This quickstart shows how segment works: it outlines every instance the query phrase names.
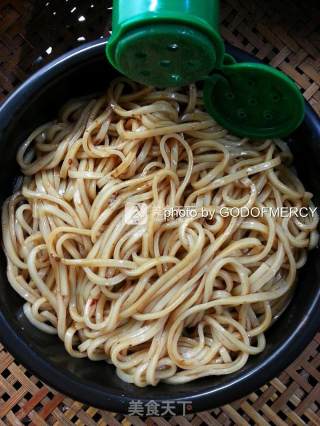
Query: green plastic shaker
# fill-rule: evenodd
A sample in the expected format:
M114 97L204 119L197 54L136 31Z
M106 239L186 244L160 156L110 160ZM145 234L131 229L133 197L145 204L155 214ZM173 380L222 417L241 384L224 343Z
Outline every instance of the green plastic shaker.
M304 100L298 88L292 80L281 72L266 65L254 63L245 63L237 64L233 58L225 53L224 44L219 32L219 0L113 0L113 22L112 35L107 44L106 52L109 60L116 69L131 79L141 83L158 87L174 87L186 85L200 80L204 81L204 100L207 111L218 123L236 135L258 139L281 137L287 136L300 125L304 117Z
M107 45L107 56L112 65L119 71L134 80L146 84L162 87L172 87L186 85L204 78L215 68L221 68L224 55L224 44L219 33L219 0L114 0L113 5L112 34Z

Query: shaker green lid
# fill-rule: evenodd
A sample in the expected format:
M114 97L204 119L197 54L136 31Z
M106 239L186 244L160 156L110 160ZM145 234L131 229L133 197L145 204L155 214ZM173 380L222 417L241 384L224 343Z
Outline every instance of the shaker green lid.
M262 64L252 63L245 63L233 64L228 59L227 64L219 71L207 78L204 85L204 100L207 111L219 124L238 136L248 137L261 139L287 136L300 125L304 117L304 99L295 83L283 73L271 67Z
M145 84L161 87L170 87L181 86L189 84L203 78L209 74L215 66L216 62L216 53L209 38L201 32L183 25L167 24L156 24L152 26L144 26L128 32L117 44L115 52L115 62L119 70L127 76L135 81Z

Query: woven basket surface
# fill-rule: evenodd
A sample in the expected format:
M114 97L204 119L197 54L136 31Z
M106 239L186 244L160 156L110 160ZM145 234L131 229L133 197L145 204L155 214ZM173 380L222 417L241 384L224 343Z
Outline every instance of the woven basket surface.
M289 368L263 387L240 401L208 412L169 418L151 417L146 420L133 416L124 416L103 411L72 400L50 389L22 366L0 345L0 425L109 425L114 426L171 425L192 426L215 425L320 425L320 334L318 334L302 354ZM299 84L305 97L320 116L320 0L241 0L223 0L221 15L223 37L232 44L252 54L285 72ZM111 0L0 0L0 101L34 71L65 51L82 43L107 34L110 28Z

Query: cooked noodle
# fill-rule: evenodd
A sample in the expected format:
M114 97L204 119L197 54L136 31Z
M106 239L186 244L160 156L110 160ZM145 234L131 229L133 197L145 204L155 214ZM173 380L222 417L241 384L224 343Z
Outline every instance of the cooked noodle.
M311 207L311 196L289 167L292 155L287 145L280 141L250 142L233 136L216 124L204 110L200 91L193 84L189 89L157 91L137 85L122 78L112 81L106 96L98 99L82 99L70 102L63 109L58 119L36 129L19 149L17 160L25 177L21 189L5 202L2 213L3 238L8 264L8 279L15 291L25 299L24 313L33 325L46 333L57 334L72 357L107 361L115 365L120 378L137 386L156 385L160 380L178 385L204 376L230 374L242 368L250 356L263 352L266 343L264 334L289 301L295 284L297 270L306 262L307 251L317 245L317 214L306 220L265 215L257 217L225 217L217 213L212 220L201 216L159 221L159 213L166 208L193 206L199 211L204 207L212 211L221 207L275 207ZM130 224L124 219L128 202L148 204L147 223Z

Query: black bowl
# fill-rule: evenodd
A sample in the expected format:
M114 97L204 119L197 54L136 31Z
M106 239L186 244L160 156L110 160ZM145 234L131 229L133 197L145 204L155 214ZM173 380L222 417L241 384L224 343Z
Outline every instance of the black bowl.
M246 366L240 371L229 376L204 378L188 384L176 386L161 384L154 388L150 387L141 389L123 382L117 376L113 367L102 362L74 359L67 354L58 338L46 335L29 324L22 311L22 301L11 288L7 281L5 256L1 252L0 283L0 339L12 354L38 377L63 393L94 406L113 411L126 413L139 400L141 405L151 400L158 402L171 400L175 414L183 412L183 402L190 401L193 412L214 408L231 402L255 390L274 377L290 364L303 351L320 326L320 274L319 249L310 253L307 264L300 273L299 282L294 298L285 313L267 333L267 346L264 352L258 356L252 356ZM1 203L12 191L19 172L15 160L17 148L35 127L55 117L60 106L70 98L103 90L116 73L107 63L104 52L105 40L99 40L72 51L49 64L24 83L0 108L0 139L3 152L0 158L0 185ZM316 204L320 196L320 121L310 107L306 104L306 118L299 130L288 140L295 155L297 170L306 187L315 194ZM254 59L237 49L228 49L239 61Z

